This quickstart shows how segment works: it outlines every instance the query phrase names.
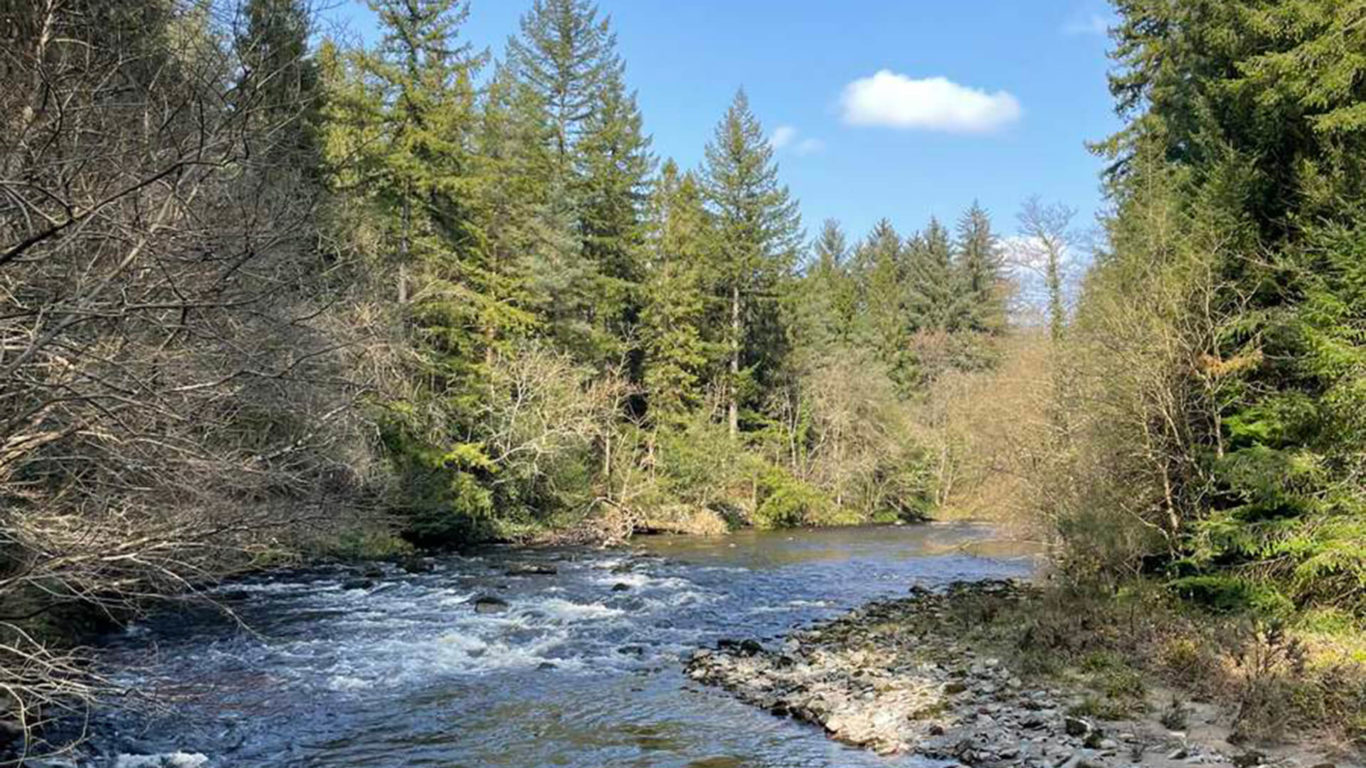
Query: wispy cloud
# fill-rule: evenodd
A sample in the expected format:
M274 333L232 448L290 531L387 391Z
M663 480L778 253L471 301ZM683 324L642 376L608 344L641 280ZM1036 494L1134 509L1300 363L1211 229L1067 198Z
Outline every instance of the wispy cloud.
M779 125L772 133L769 139L770 145L777 151L790 151L799 156L809 155L823 150L825 146L824 142L818 139L809 137L802 138L798 129L790 125Z
M1063 27L1063 34L1073 37L1086 36L1092 36L1103 37L1108 36L1112 20L1103 14L1078 14L1067 20Z
M1018 121L1024 112L1013 94L1000 90L992 93L956 83L944 77L918 79L884 69L869 77L857 79L846 86L841 99L844 123L851 125L930 130L957 133L987 133Z
M798 131L795 127L788 125L779 125L773 132L770 138L770 144L776 150L780 150L785 148L791 144L797 137Z

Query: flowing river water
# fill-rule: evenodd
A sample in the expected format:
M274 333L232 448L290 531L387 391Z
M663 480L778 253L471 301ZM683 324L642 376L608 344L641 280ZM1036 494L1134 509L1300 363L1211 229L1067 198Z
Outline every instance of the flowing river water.
M129 688L155 693L165 704L152 714L120 714L96 728L88 765L298 766L496 768L820 768L917 765L924 761L881 758L830 742L819 730L742 705L718 690L698 687L683 677L681 660L689 651L724 638L772 640L790 629L880 597L904 594L913 583L932 587L953 581L1026 575L1035 564L1029 547L995 539L987 527L968 524L931 525L742 533L722 538L659 538L640 540L631 550L493 548L474 555L436 557L429 572L413 573L386 567L383 576L359 580L354 569L310 569L226 584L218 594L242 622L207 609L160 614L108 640L99 653L106 671ZM502 613L478 613L471 599L493 594L510 604ZM528 565L554 567L555 574L507 575ZM138 756L178 754L177 762Z

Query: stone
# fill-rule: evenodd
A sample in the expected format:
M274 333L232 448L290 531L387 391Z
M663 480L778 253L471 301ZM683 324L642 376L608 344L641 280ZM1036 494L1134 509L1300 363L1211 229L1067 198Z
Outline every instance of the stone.
M550 564L528 563L521 563L510 566L505 572L507 576L545 575L556 575L558 572L558 568Z
M1084 719L1072 716L1067 716L1064 720L1064 730L1067 735L1077 737L1084 737L1090 733L1093 729L1091 724Z
M1250 750L1235 756L1232 759L1233 764L1239 768L1253 768L1264 763L1266 756L1262 753L1254 750Z
M616 592L621 592L628 591L632 588L629 584L621 582L612 584L611 591Z
M482 614L488 614L506 612L510 606L508 602L497 597L488 595L484 595L476 598L472 601L476 612Z
M399 567L406 572L414 574L432 572L435 568L433 562L427 558L414 556L407 557L399 561Z
M365 590L374 587L374 581L369 578L354 578L345 581L341 584L343 590Z

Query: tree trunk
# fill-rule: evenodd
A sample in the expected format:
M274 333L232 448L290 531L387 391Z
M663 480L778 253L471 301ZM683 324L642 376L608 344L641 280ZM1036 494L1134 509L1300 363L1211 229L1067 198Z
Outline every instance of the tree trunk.
M740 371L741 333L740 291L738 284L732 286L731 295L731 343L730 380L728 388L728 424L730 437L734 439L738 437L738 380Z
M407 265L409 246L410 213L409 202L405 193L402 210L401 231L399 249L399 260L397 280L397 300L400 305L406 304L408 299L407 288Z

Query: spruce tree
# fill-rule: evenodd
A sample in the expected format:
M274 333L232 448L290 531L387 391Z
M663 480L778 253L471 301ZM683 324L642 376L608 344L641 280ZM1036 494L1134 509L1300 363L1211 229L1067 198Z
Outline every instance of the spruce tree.
M634 94L628 94L618 72L612 72L602 87L600 102L585 123L576 151L576 200L578 204L578 227L583 244L583 256L593 264L597 282L590 311L599 337L593 356L598 359L619 358L628 351L623 347L639 315L642 247L644 243L647 182L653 163Z
M760 124L752 112L744 90L738 92L706 148L702 184L716 223L721 274L720 287L727 309L729 356L726 392L727 422L731 437L738 436L742 391L765 366L772 368L777 343L772 332L777 317L776 288L789 273L802 236L798 209L787 188L779 183L772 148ZM766 343L760 343L763 332L769 331Z
M711 220L704 203L701 187L693 172L681 173L672 159L664 165L650 202L649 242L642 322L642 339L644 354L644 383L653 420L657 426L678 425L701 404L707 379L713 367L716 331L708 326L710 290L716 281L711 256L713 252Z
M471 247L472 168L466 145L474 117L473 76L480 62L468 44L458 42L458 31L468 15L468 6L457 0L376 0L371 4L385 30L377 51L365 59L367 74L379 83L375 110L381 122L382 139L370 149L368 184L389 219L392 248L398 271L397 294L400 304L412 298L409 271L415 269L439 280L459 271L454 261ZM447 291L439 292L454 303L459 301Z
M243 9L243 24L235 42L242 72L237 83L239 108L249 110L269 143L264 149L271 155L270 160L314 175L320 160L318 141L321 128L321 92L317 62L309 55L308 40L312 23L304 0L248 0Z
M997 237L992 230L990 218L986 211L975 202L959 221L957 233L955 271L957 278L955 302L952 324L955 329L980 333L999 334L1005 330L1007 293L1003 273L1003 260Z
M953 263L953 250L948 231L936 218L932 218L929 224L908 250L906 305L910 330L937 332L952 330L955 299L955 285Z
M884 218L877 223L863 243L860 261L866 266L861 317L859 321L863 340L890 368L898 366L899 355L905 347L908 331L904 267L906 246L889 221Z
M856 314L854 285L847 271L849 248L843 230L835 219L827 219L812 247L812 258L801 283L801 295L796 313L802 327L802 343L816 353L828 352L835 344L849 344L852 323Z
M543 263L550 293L548 325L557 338L579 358L600 365L622 362L638 363L637 351L627 345L639 313L640 251L643 239L646 186L653 163L634 94L628 92L610 23L589 0L537 0L521 19L519 35L509 41L508 56L522 86L539 101L547 123L546 139L552 164L546 181L558 209L555 216L579 242L573 249L559 249L554 260Z
M474 136L476 250L484 278L484 288L479 297L479 322L484 339L486 358L538 328L537 315L541 299L534 290L534 255L546 248L554 248L553 227L547 221L550 202L546 196L550 161L545 148L546 124L537 101L528 98L507 67L500 65L495 68L480 105Z
M508 42L509 61L517 70L519 79L539 95L546 108L550 122L552 147L564 174L570 171L572 155L585 126L598 108L600 99L613 80L622 81L623 65L615 50L616 42L607 18L599 19L596 5L589 0L534 0L532 7L520 20L520 34Z

